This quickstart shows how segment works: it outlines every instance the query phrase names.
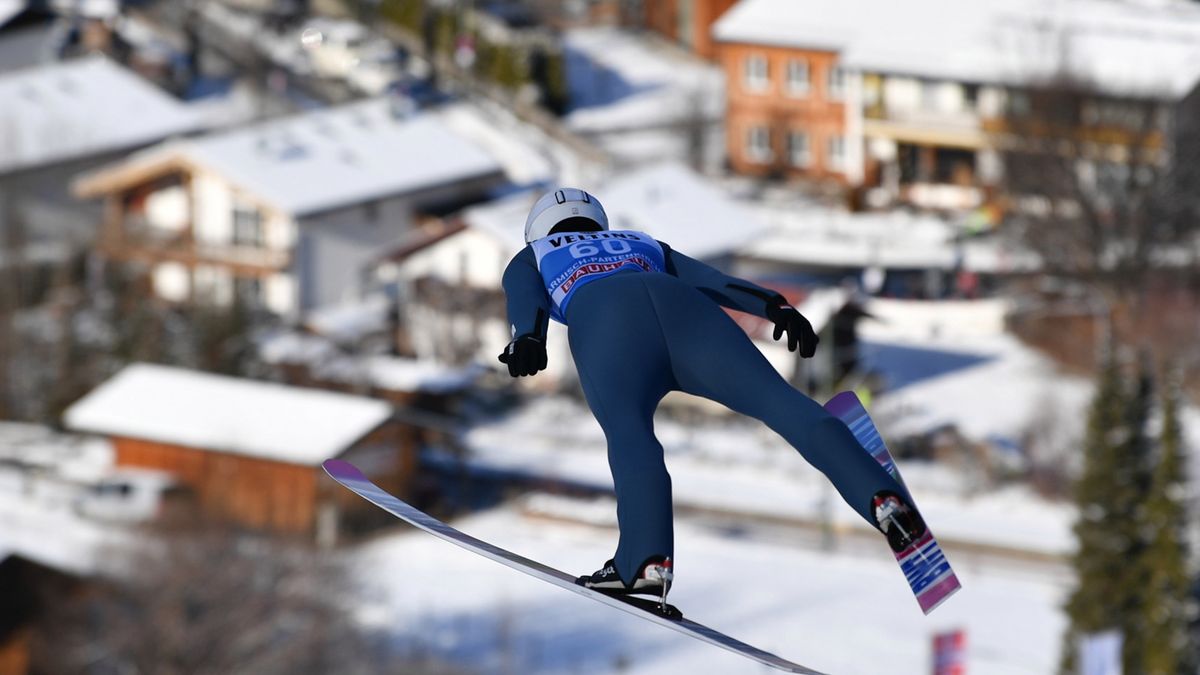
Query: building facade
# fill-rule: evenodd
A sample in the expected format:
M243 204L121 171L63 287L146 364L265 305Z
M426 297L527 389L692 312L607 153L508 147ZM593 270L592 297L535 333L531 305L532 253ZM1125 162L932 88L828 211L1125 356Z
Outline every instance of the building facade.
M847 75L834 51L744 43L721 43L719 53L727 84L726 139L728 160L732 170L746 175L780 177L797 176L852 182L857 178L859 164L854 139L849 134L851 126L849 101L850 91Z
M144 269L155 295L170 302L228 304L237 298L280 315L292 316L355 296L365 264L436 214L477 201L506 179L503 170L490 156L431 117L394 115L385 101L375 100L204 138L167 144L79 178L73 187L77 197L104 201L105 207L96 249L107 260ZM430 162L430 151L443 153Z
M717 47L711 35L712 25L738 0L657 0L643 3L645 27L655 32L706 59L713 60L717 59Z

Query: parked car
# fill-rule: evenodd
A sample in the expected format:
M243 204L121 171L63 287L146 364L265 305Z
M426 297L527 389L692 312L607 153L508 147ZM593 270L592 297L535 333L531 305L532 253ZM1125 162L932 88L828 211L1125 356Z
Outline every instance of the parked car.
M167 503L183 492L172 474L164 471L126 467L121 467L114 470L94 484L90 485L77 503L77 511L83 516L99 520L129 522L142 522L151 520L161 515Z

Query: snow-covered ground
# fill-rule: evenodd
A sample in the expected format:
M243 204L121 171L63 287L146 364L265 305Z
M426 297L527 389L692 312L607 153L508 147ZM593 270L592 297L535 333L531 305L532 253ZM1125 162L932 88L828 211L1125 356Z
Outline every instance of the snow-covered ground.
M1044 421L1048 411L1056 411L1055 437L1069 451L1081 436L1092 385L1086 380L1057 373L1052 363L1004 332L1004 301L920 302L873 300L865 307L876 318L862 323L865 363L882 377L889 388L870 405L884 436L892 441L952 424L973 441L1018 442L1026 430ZM778 436L755 421L734 418L705 424L683 423L659 414L654 428L666 451L676 505L813 523L828 517L836 528L866 530L867 525L831 491L827 481ZM935 532L944 540L1001 546L1040 554L1063 555L1071 551L1074 510L1069 504L1044 500L1022 485L984 492L969 472L923 462L908 461L901 464L904 476ZM603 433L584 405L565 398L543 398L509 417L470 431L465 437L473 462L483 466L611 489Z
M928 617L922 615L885 547L876 555L815 553L788 545L717 535L684 522L676 526L677 579L671 598L689 617L812 668L841 675L930 672L932 634L959 627L967 631L969 670L975 675L1050 673L1056 667L1064 619L1059 609L1065 594L1057 581L966 565L958 570L964 589ZM365 601L358 614L363 623L393 635L398 647L423 648L452 662L488 673L774 673L739 657L546 584L419 532L399 532L375 539L355 554L355 572L363 580ZM612 554L616 530L530 519L507 507L455 522L459 530L571 573L590 572Z
M734 422L721 426L684 425L659 417L655 430L667 453L675 505L813 523L824 519L830 498L835 502L828 514L837 529L866 531L868 527L849 506L830 493L828 481L771 431L753 422ZM1016 486L996 492L973 494L960 475L938 466L912 462L902 464L905 478L926 517L940 538L1053 554L1069 553L1074 512L1068 505L1041 500L1028 488ZM466 437L473 463L486 467L612 489L603 433L585 407L566 399L547 398L534 403L516 415L501 422L472 430Z
M12 553L60 570L80 574L92 574L101 562L103 545L112 545L118 535L104 524L82 518L78 510L79 501L86 495L86 486L97 481L111 470L113 451L107 441L79 436L57 433L41 425L6 422L0 424L0 560Z

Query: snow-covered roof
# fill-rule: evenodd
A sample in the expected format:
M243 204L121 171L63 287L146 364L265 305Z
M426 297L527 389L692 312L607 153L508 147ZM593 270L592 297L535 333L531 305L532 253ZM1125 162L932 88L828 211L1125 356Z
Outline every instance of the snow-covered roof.
M525 244L523 230L526 217L534 204L541 194L541 190L529 190L505 196L479 205L470 207L463 212L462 217L469 227L480 229L495 237L504 247L514 253L521 249Z
M72 430L124 437L130 437L304 465L316 465L328 458L336 456L389 418L392 406L384 402L357 396L291 387L150 364L132 364L71 406L64 415L65 425Z
M0 75L0 174L152 143L169 136L198 128L201 120L189 108L129 71L103 57L90 57L84 59L35 67Z
M364 299L316 308L307 314L304 321L306 327L316 333L339 343L353 343L367 336L379 333L388 327L388 313L392 303L384 295L373 295Z
M509 179L520 185L533 184L548 180L554 176L556 168L543 145L544 141L539 136L540 132L514 118L510 112L491 102L481 101L444 106L436 113L446 126L456 134L485 150L500 163Z
M838 51L844 48L860 34L870 15L865 12L871 0L847 0L819 3L815 0L741 0L713 25L712 34L717 41Z
M754 212L736 202L718 186L680 164L670 162L631 171L612 180L597 194L608 212L611 226L615 229L629 229L643 231L692 257L709 258L730 253L752 240L765 230L765 225Z
M451 129L434 114L394 115L389 100L380 98L281 119L188 142L183 152L232 180L236 184L292 214L301 215L393 195L397 195L501 172L503 167L492 156Z
M771 206L758 207L759 216L771 224L772 229L739 251L741 255L754 259L803 266L842 268L861 268L876 266L886 269L954 269L960 265L971 272L1006 273L1034 268L1037 263L1028 253L1011 249L1007 242L989 238L957 242L959 229L952 223L934 215L916 215L898 211L857 213L817 206Z
M26 7L28 3L26 0L0 0L0 28L22 12Z
M478 364L457 367L431 361L379 354L357 356L343 352L332 342L324 337L293 332L283 332L263 339L259 344L259 354L267 363L305 365L313 377L326 381L355 385L365 384L392 392L448 393L466 388L475 382L487 369Z
M877 0L802 1L794 0L744 0L715 23L713 33L718 40L841 52L843 65L858 70L981 83L1023 84L1065 75L1094 85L1098 90L1113 94L1182 97L1200 81L1200 8L1181 3L1096 2L1092 0L961 2L954 0L910 0L901 4Z
M630 170L595 189L584 186L599 198L604 206L612 229L629 229L643 231L693 257L710 258L733 252L763 232L767 226L755 213L738 203L720 187L681 164L668 162ZM462 216L468 225L489 232L515 253L524 245L523 226L529 210L540 195L541 191L527 191L467 209Z
M116 0L51 0L50 5L61 14L72 14L93 19L106 19L116 17L120 12L120 2Z
M63 434L43 425L15 422L1 422L0 427L0 462L52 472L68 480L87 481L105 474L112 464L113 454L111 445L107 440L71 434Z
M88 174L80 182L81 186L105 184L107 176L132 170L132 174L181 161L190 162L217 173L243 190L285 212L300 216L490 175L502 175L504 166L475 142L450 128L437 113L406 114L394 110L388 98L377 98L323 110L313 111L201 137L168 143L135 155L119 165ZM83 194L94 192L91 187L83 187Z

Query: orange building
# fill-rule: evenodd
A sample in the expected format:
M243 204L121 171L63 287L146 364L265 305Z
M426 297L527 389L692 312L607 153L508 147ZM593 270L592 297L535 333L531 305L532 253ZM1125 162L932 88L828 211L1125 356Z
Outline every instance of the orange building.
M646 27L681 45L700 56L710 60L716 60L717 50L711 35L712 25L738 0L648 0L644 5Z
M842 67L843 52L860 28L862 17L841 6L815 8L811 3L791 3L784 0L741 0L715 23L712 32L726 77L726 138L728 163L735 172L751 175L776 177L797 176L832 180L853 185L862 178L861 107L858 101L857 77Z
M721 43L720 60L726 74L727 92L726 128L727 155L732 168L739 173L764 176L801 175L845 181L850 164L847 134L847 118L845 77L839 66L837 52L739 43Z

